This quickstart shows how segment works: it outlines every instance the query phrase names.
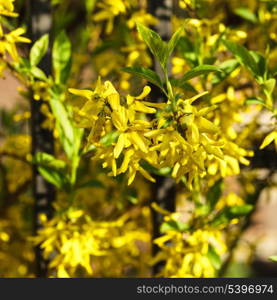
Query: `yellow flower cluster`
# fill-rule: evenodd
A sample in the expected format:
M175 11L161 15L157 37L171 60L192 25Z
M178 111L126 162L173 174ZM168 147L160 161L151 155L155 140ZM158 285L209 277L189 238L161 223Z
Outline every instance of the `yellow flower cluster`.
M88 275L105 276L105 272L110 271L104 267L115 267L120 260L121 268L129 264L136 263L135 258L132 262L132 257L137 258L140 254L140 249L137 242L145 243L149 242L150 237L148 233L138 227L134 221L129 220L130 217L128 213L113 221L93 221L83 210L72 207L66 211L62 215L58 214L48 222L43 214L41 220L43 224L43 228L39 231L38 236L34 237L34 242L40 245L46 258L54 256L49 266L53 270L57 272L51 276L58 277L72 277L79 267L83 267L84 274ZM96 270L97 262L101 257L101 270ZM115 274L115 269L111 274Z
M73 94L85 97L87 101L81 109L77 111L76 118L79 127L90 128L90 133L88 137L88 143L95 144L98 148L98 152L94 159L99 159L104 160L103 167L111 167L113 176L124 173L128 170L129 174L128 184L131 184L135 177L137 170L145 177L151 181L155 181L145 169L141 167L139 163L143 159L153 164L157 164L157 157L156 152L149 149L151 142L145 135L151 128L151 122L145 119L139 118L141 113L152 114L157 111L153 108L160 105L158 104L142 101L150 92L149 86L145 87L141 95L135 97L128 95L126 101L125 106L121 104L119 95L111 83L107 81L102 85L99 79L95 91L70 89L69 91ZM113 143L109 146L101 145L100 138L108 134L109 130L116 130L118 138L116 143ZM118 169L116 161L122 153L124 156L123 162Z
M119 0L115 1L111 0L103 0L96 5L99 10L93 15L92 19L96 22L100 22L107 21L105 32L109 34L113 31L114 25L114 19L118 16L123 15L127 15L128 11L129 13L132 8L136 9L134 11L128 19L126 23L129 28L134 28L137 21L146 25L151 25L157 22L155 18L150 14L146 12L145 8L142 7L146 5L142 5L138 10L137 0Z
M16 43L30 43L30 40L21 35L25 33L25 29L21 28L18 28L7 33L5 33L2 24L1 20L2 16L5 17L16 17L19 15L14 12L14 6L13 4L14 0L0 0L0 76L2 76L3 71L6 67L7 53L14 61L18 61L19 57L16 46Z
M195 106L191 104L196 100L207 93L205 92L192 98L184 100L180 98L177 102L176 112L163 113L159 119L157 129L146 134L154 139L155 146L153 148L159 151L159 161L161 167L173 167L172 175L177 181L181 180L184 175L188 173L188 186L191 186L192 180L198 175L202 177L206 175L207 163L211 156L219 160L223 160L223 153L221 149L225 145L217 137L219 130L211 121L207 119L205 115L210 111L214 110L215 106L206 107L199 109ZM172 120L169 126L162 128L167 120Z
M250 157L254 155L254 151L246 150L240 145L244 140L239 139L241 129L236 131L235 126L242 123L242 113L248 110L247 109L244 104L244 96L240 93L235 91L234 87L229 86L226 93L222 93L211 99L211 105L217 105L218 109L212 112L212 118L221 131L222 140L224 141L224 145L223 149L224 153L224 160L219 163L219 162L212 159L208 169L209 175L213 175L220 173L222 177L229 176L240 173L239 163L246 165L249 165L249 160L244 157ZM247 137L250 133L248 130Z
M96 159L104 160L103 168L111 168L113 177L128 171L128 184L132 183L138 171L151 182L155 180L140 164L144 161L156 168L172 168L172 177L179 181L186 175L189 188L196 176L204 177L208 173L214 175L220 168L222 176L237 174L239 170L239 162L246 164L249 162L243 157L250 154L245 150L240 148L235 144L221 137L220 129L205 116L216 109L215 105L199 108L193 105L194 101L208 92L203 93L186 100L181 99L177 100L175 111L170 110L170 103L154 103L143 100L150 93L150 89L147 85L139 96L127 95L126 99L122 99L111 83L107 81L103 85L99 79L96 90L84 90L68 89L71 93L86 99L85 104L79 109L75 108L75 119L79 127L89 128L88 143L97 147ZM115 140L108 145L102 144L100 139L114 132ZM148 120L145 115L152 115ZM152 117L157 113L157 119ZM118 166L119 161L123 162Z
M114 19L117 16L121 14L125 14L130 7L136 5L136 1L124 0L119 0L115 1L111 0L104 0L102 1L97 3L97 7L100 8L98 12L94 14L93 19L95 22L107 21L106 29L106 33L111 33L113 29Z
M158 238L154 241L161 249L154 262L165 260L165 266L163 267L159 276L166 277L215 277L215 268L208 256L208 253L211 246L215 248L218 255L224 254L227 250L223 234L220 230L212 228L205 229L197 229L190 234L171 230L167 232L164 236Z
M217 272L220 268L222 259L224 258L224 254L228 252L228 238L227 234L229 225L237 224L240 220L237 218L230 219L229 223L223 223L216 225L212 221L214 212L222 212L224 209L244 205L245 201L235 193L231 192L225 195L222 195L216 204L212 214L210 216L204 215L191 215L184 224L181 212L170 213L153 204L153 208L164 215L164 229L164 234L153 241L161 248L153 259L152 264L162 261L165 263L158 276L165 277L215 277Z

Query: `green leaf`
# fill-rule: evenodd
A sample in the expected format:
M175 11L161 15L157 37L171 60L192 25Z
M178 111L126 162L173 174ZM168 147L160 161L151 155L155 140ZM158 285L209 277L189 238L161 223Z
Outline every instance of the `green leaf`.
M160 230L163 234L164 233L171 230L183 232L189 229L189 225L180 221L173 220L169 220L169 221L162 223Z
M219 67L222 71L223 72L219 72L215 73L211 81L213 85L215 85L221 82L227 78L239 65L238 61L235 59L229 59L231 60L227 60L220 64Z
M131 203L135 205L136 204L138 203L138 198L130 195L128 197L127 195L127 200Z
M50 106L53 114L55 116L57 129L58 129L59 137L61 143L64 151L69 159L72 159L74 155L74 144L78 141L74 141L74 134L75 130L72 123L69 118L69 114L62 101L61 100L56 98L57 97L52 97L49 101Z
M229 208L229 215L231 218L244 216L246 215L253 210L253 206L249 204L244 204L246 205L242 205L234 206Z
M267 62L264 56L259 53L256 51L249 51L250 55L251 54L255 61L258 67L258 72L259 76L264 78L265 80L267 76Z
M73 127L71 122L68 116L68 113L63 103L57 99L55 99L50 101L50 105L54 114L56 119L57 119L61 126L67 139L73 142L74 140L74 136Z
M31 64L29 60L26 58L22 57L20 63L21 61L20 66L22 63L22 67L26 69L30 69L31 68Z
M64 161L56 159L53 155L47 153L41 152L37 152L33 158L33 163L37 165L39 173L44 177L44 179L55 186L60 189L65 188L67 188L69 183L67 179L66 172L66 164Z
M170 78L170 82L172 86L177 87L183 88L183 89L193 93L197 93L197 91L190 83L186 82L182 82L180 79Z
M30 70L31 74L36 78L40 80L46 81L47 79L47 77L43 71L39 68L35 66L32 66Z
M198 65L198 58L195 50L195 46L193 42L186 36L182 36L179 41L178 46L178 48L180 52L191 67L194 67Z
M172 170L172 168L168 167L160 168L156 168L151 165L147 162L145 161L141 161L140 163L141 167L142 167L150 173L155 174L161 176L169 176L171 174Z
M80 161L80 157L81 155L80 150L84 129L80 128L76 128L73 123L71 113L72 115L71 107L66 105L66 101L63 101L64 93L61 93L59 90L60 85L55 86L51 90L51 97L49 100L49 104L52 112L55 118L55 123L58 133L59 141L69 161L70 161L71 173L70 181L72 185L75 184L76 177L77 171Z
M98 148L94 145L88 145L82 149L82 155L83 155L88 158L92 156L93 152Z
M104 184L100 181L95 179L92 179L78 186L78 188L87 188L92 187L101 188L105 188Z
M163 84L161 78L153 71L147 68L135 66L133 67L126 67L122 69L124 71L131 74L138 76L147 80L158 87L163 90Z
M235 9L234 13L239 16L246 20L251 22L255 24L256 22L257 24L258 20L255 14L249 9L245 7L241 7L236 9Z
M78 128L73 125L73 131L74 139L74 143L73 147L74 155L79 157L82 154L80 153L79 153L81 146L82 140L84 133L84 129L82 128Z
M129 202L133 204L137 204L139 200L138 199L138 194L136 190L137 189L130 189L126 191L128 192L127 193L126 197Z
M172 168L168 167L165 167L157 169L156 174L160 176L167 176L172 172Z
M41 166L37 168L40 174L41 174L44 179L55 186L60 189L64 188L66 186L67 182L65 175L53 169L48 167Z
M140 35L145 42L152 53L158 60L165 71L166 67L166 66L168 58L168 49L167 45L161 38L157 33L152 30L141 24L137 23L137 29Z
M49 41L49 36L50 35L46 34L39 39L35 42L30 51L30 62L32 66L36 66L40 62L42 58L46 53L48 49Z
M57 37L54 42L53 49L53 53L52 57L53 67L54 71L55 83L59 84L60 83L65 83L69 75L71 64L71 44L64 30Z
M87 13L90 14L91 14L94 8L97 1L98 0L85 0L85 4Z
M100 143L105 146L109 146L116 141L120 133L117 131L113 131L107 134L103 137L100 139Z
M221 259L220 257L213 246L209 244L209 247L208 251L207 256L213 266L216 270L219 270L221 266Z
M254 76L259 76L259 71L258 66L255 60L249 51L243 46L234 42L227 40L222 40L227 49L233 53L241 64L246 67L252 72Z
M191 79L197 76L204 75L202 74L207 74L211 72L222 72L220 68L216 66L208 65L202 65L194 68L186 73L185 74L179 81L179 84L182 84Z
M273 78L271 78L264 82L264 91L266 94L266 95L270 96L272 93L274 89L276 84L276 80Z
M253 210L253 206L249 204L244 204L246 205L241 205L230 207L226 207L217 215L215 217L211 224L214 226L217 226L221 224L225 224L229 223L232 219L245 216L252 210Z
M168 58L169 58L173 51L176 47L180 39L184 29L183 26L181 27L174 33L169 42L167 46L168 50L167 49L167 54Z
M269 259L274 262L277 262L277 256L270 256Z
M52 155L44 152L39 152L37 153L36 153L33 159L33 163L37 164L41 166L46 166L50 168L57 169L57 170L64 169L66 168L66 164L64 161L57 159Z
M195 210L195 216L198 217L203 216L207 216L210 212L210 206L206 204L198 203L196 204L197 206Z
M203 63L201 64L207 65L205 64L210 65L214 65L217 59L217 57L213 56L209 56L211 57L206 57L203 59Z
M257 98L249 98L251 99L247 99L245 103L248 105L256 104L261 105L267 108L269 107L264 103L263 99Z
M270 72L271 77L273 77L277 76L277 64Z
M207 195L207 199L208 203L210 206L210 210L213 209L216 204L219 200L222 194L223 183L222 179L218 179L220 180L216 181L214 185L208 190Z

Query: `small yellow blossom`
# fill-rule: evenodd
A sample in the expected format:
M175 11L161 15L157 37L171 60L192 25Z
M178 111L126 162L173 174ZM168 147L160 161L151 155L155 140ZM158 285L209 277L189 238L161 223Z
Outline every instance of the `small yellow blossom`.
M274 141L276 150L277 152L277 131L275 131L277 130L273 131L267 135L264 139L263 143L261 144L260 149L263 149Z

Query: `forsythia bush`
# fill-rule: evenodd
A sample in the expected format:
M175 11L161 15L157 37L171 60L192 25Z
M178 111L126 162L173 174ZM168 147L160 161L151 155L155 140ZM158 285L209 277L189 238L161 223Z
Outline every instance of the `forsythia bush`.
M51 43L47 34L34 41L29 49L21 43L31 43L25 32L25 26L16 11L24 12L25 2L10 0L0 0L0 76L4 77L13 74L20 82L19 92L24 100L10 112L2 112L0 156L0 277L34 277L34 245L39 246L48 265L48 277L150 277L213 277L222 275L222 268L232 254L232 245L241 235L259 195L256 169L251 165L259 149L277 149L276 97L277 27L277 6L275 1L248 0L244 1L194 0L174 1L174 9L168 22L173 34L167 42L153 28L159 28L161 20L150 13L149 1L111 0L83 0L78 4L65 0L52 0L55 37ZM32 169L34 165L45 180L55 187L56 195L52 202L54 216L38 215L42 227L36 233L32 233L34 198L32 194ZM38 152L31 154L32 138L28 125L31 115L29 106L32 101L41 101L40 109L45 119L41 126L52 133L54 138L55 154ZM175 203L175 211L171 211L157 201L160 178L174 183L175 193L168 194L164 201ZM48 76L40 63L51 47L52 73ZM157 236L153 219L156 214L163 217ZM269 116L265 131L259 120L264 116ZM236 182L241 188L233 190L229 182ZM152 272L154 266L158 266L157 271Z

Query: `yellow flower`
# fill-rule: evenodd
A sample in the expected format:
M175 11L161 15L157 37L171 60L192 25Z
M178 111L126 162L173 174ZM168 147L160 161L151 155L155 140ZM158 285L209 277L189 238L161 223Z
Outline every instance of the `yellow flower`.
M21 35L25 33L25 29L21 28L18 28L10 32L6 33L4 33L2 26L0 21L0 56L5 57L7 53L12 57L12 59L16 61L19 58L16 47L16 43L30 43L31 41ZM14 12L14 6L13 4L14 0L0 0L0 16L3 15L3 16L12 17L16 17L19 15L18 14ZM0 77L2 73L2 70L5 66L5 61L4 63L1 58L0 63Z
M128 9L132 6L135 6L136 2L137 1L123 0L119 0L115 1L111 0L104 0L100 2L97 2L97 6L100 10L93 15L93 20L97 22L107 21L106 29L106 33L109 34L112 32L113 28L114 18L119 15L122 14L126 14Z
M25 33L25 29L21 28L18 28L6 34L0 33L0 54L4 55L7 53L11 55L12 59L17 60L18 60L18 53L16 47L16 43L28 43L32 42L27 38L20 36Z
M139 62L139 64L145 67L147 67L151 66L152 61L151 58L147 52L147 48L145 44L143 42L139 41L137 43L121 48L121 50L125 56L125 53L128 53L127 58L125 61L126 66L133 66L137 63Z
M138 23L142 24L146 26L156 25L158 22L158 20L152 15L146 12L146 11L142 9L138 11L133 13L130 18L127 22L128 27L132 29L133 28L137 25L135 24Z
M2 15L10 17L16 17L19 15L16 13L14 13L14 6L13 4L14 0L0 0L0 15Z
M277 131L275 131L277 130L273 131L267 135L264 139L263 143L261 144L260 149L264 149L267 146L274 141L276 150L277 152Z
M83 128L89 128L91 129L90 133L87 140L93 143L98 142L104 129L105 125L105 118L110 112L108 105L112 107L118 103L119 103L119 95L111 83L107 81L103 84L101 82L100 77L94 91L90 90L80 90L71 88L69 91L71 93L87 100L83 106L79 109L75 108L75 120L78 127Z
M49 91L50 86L47 82L41 81L35 81L32 86L33 92L33 96L34 100L38 100L37 101L42 99L42 100L46 101L50 100L51 97Z
M186 70L186 61L182 58L175 56L172 59L172 73L175 74L183 74Z
M219 201L217 203L215 208L218 210L220 210L224 208L225 207L230 207L238 205L242 205L244 204L244 200L240 197L234 193L233 192L221 197Z
M189 7L193 6L193 0L179 0L179 4L180 8L185 9L187 9L188 5Z

